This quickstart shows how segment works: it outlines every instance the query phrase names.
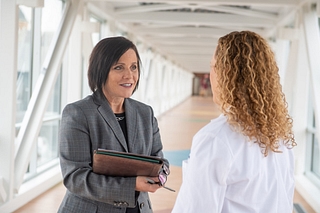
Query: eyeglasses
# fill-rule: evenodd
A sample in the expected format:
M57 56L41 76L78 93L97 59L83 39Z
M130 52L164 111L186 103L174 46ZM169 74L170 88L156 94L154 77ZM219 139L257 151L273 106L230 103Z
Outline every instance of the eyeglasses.
M158 176L159 182L156 182L150 179L147 179L147 181L151 184L158 184L164 188L171 191L175 192L175 190L165 186L164 185L167 181L167 177L170 173L170 171L168 167L164 164L161 170L160 171Z
M159 185L163 186L167 181L167 177L170 173L170 171L166 165L164 164L162 168L159 173L158 180L159 178Z

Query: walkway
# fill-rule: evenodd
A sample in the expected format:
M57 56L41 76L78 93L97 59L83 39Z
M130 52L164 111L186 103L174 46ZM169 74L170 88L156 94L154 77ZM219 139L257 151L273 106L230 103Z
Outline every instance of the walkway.
M160 116L158 119L164 150L164 155L170 162L171 173L166 186L176 189L177 192L172 192L164 189L160 189L155 193L150 193L151 198L154 211L154 213L170 213L173 206L180 187L182 178L181 173L181 161L188 157L193 135L202 127L208 123L213 118L217 117L220 114L210 98L198 97L193 97L188 99L168 112ZM54 187L28 204L13 213L32 213L36 212L55 213L59 206L65 192L65 187L61 183ZM305 201L301 197L297 192L294 199L295 203L299 202L308 213L315 213Z

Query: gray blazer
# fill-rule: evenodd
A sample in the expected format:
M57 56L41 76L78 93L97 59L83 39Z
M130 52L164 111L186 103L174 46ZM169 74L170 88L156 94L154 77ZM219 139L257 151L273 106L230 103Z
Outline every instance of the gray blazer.
M141 213L148 213L152 212L151 204L147 193L141 191L136 201L135 194L136 177L112 177L103 175L99 175L92 172L92 163L93 151L100 148L129 152L147 155L163 157L161 141L157 121L154 115L151 107L129 98L124 100L127 129L128 145L118 122L104 95L99 92L95 92L84 99L68 105L64 109L62 115L59 138L60 142L60 161L64 184L67 189L66 194L59 208L58 212L93 213L97 212L120 213L124 213L127 207L133 208L138 201L139 208Z

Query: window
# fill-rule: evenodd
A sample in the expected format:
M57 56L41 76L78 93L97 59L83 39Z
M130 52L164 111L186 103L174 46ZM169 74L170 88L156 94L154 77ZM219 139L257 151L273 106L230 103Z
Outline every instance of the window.
M57 78L56 84L55 84L53 92L44 118L42 127L39 134L37 146L37 167L41 166L57 158L58 158L58 137L60 122L61 91L61 73Z
M309 104L310 107L308 119L307 136L307 141L306 162L306 176L320 188L320 154L319 141L316 134L316 125L315 112L312 103Z
M41 63L42 65L46 56L51 43L54 35L58 28L61 21L63 11L64 3L60 0L45 0L45 6L42 10L41 21Z
M43 8L31 8L23 6L19 6L18 56L17 99L17 105L16 128L18 134L23 118L28 106L32 93L33 89L36 84L44 62L46 58L50 56L48 51L53 39L54 35L57 31L63 14L64 2L60 0L45 0ZM37 141L37 145L34 150L29 165L28 170L25 176L25 180L29 179L35 176L40 172L50 168L53 164L52 162L58 163L58 132L60 120L61 102L61 87L62 75L59 75L56 82L50 98L48 106L45 112L43 121Z
M310 86L310 90L309 95L310 93L309 101L308 120L307 135L306 158L306 168L305 173L308 178L317 186L320 188L320 152L319 135L317 135L317 131L316 130L318 125L320 125L320 124L317 123L316 114L319 116L320 110L315 108L313 103L314 99L314 98L320 91L312 91ZM311 85L314 84L320 84L319 79L314 78L309 80L313 81L312 82ZM320 28L320 19L318 19L319 26Z
M100 32L98 32L92 33L92 38L93 46L95 46L101 39L101 30L100 28ZM96 16L91 15L90 18L90 22L99 23L100 23L100 27L102 24L102 20L99 20L101 19L94 17Z
M19 127L23 119L24 114L27 108L31 95L31 83L32 71L31 73L32 65L32 57L33 45L32 41L33 31L33 9L23 6L19 6L19 18L18 41L18 54L17 77L17 86L16 91L17 95L16 118L17 127Z
M310 155L310 160L309 169L312 174L319 178L320 178L320 169L319 146L319 142L316 136L316 130L315 115L313 111L312 116L309 122L309 126L307 131L308 133L308 139Z
M91 36L91 40L89 43L87 39L84 39L86 43L83 43L83 46L87 46L91 49L101 40L102 28L105 26L103 25L105 22L103 20L92 14L91 13L89 20L94 23L99 23L100 28L99 31L100 32L95 32L90 35ZM89 57L91 55L84 55L82 59L82 97L86 97L89 94L91 94L91 91L88 84L88 79L87 77Z

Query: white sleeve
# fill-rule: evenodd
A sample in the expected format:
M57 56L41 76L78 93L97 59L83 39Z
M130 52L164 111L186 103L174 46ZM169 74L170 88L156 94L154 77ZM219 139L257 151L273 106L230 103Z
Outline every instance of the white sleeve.
M226 180L232 161L232 156L230 150L226 144L213 135L207 134L201 134L194 137L191 150L190 157L187 161L184 161L183 172L183 181L176 201L172 213L189 213L202 212L200 213L213 212L217 213L221 212L227 187Z

